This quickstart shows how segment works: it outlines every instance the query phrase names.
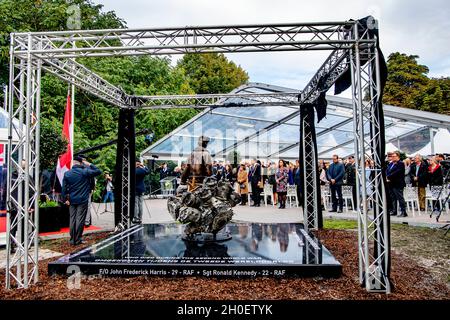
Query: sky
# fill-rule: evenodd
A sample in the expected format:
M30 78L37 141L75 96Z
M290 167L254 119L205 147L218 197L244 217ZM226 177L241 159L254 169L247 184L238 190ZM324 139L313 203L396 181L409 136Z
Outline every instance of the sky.
M298 0L127 0L97 0L93 2L104 5L103 11L115 11L117 15L125 20L129 28L156 27L172 27L216 25L289 23L331 21L343 21L360 18L371 15L378 19L380 32L380 46L386 57L391 53L396 51L419 56L418 62L426 65L430 68L429 76L435 77L450 76L450 2L446 0L381 0L377 1L367 0L329 1L314 0L308 1ZM227 54L227 57L247 71L251 82L261 82L301 90L308 82L329 54L329 52L311 51L302 52L284 52ZM172 58L175 63L178 56Z

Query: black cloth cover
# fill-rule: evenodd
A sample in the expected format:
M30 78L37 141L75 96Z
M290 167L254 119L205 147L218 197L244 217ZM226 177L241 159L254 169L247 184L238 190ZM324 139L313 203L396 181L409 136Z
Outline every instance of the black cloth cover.
M315 104L306 103L300 106L300 142L301 142L308 133L309 132L303 132L303 128L302 124L304 120L308 121L311 134L313 141L313 146L312 148L308 146L304 149L303 146L303 142L299 144L299 159L303 159L302 155L305 154L305 158L311 160L307 162L312 162L313 156L316 160L316 178L316 184L318 187L316 191L317 199L319 199L318 210L318 227L320 230L323 226L323 220L322 211L320 203L321 196L320 191L320 179L319 172L317 169L317 161L318 157L317 148L316 132L315 127L315 117L314 112ZM304 187L301 189L303 194L302 197L304 200L307 197L314 197L314 191L311 186L307 186L306 191ZM303 174L302 181L305 181L305 172L311 171L314 168L305 168L302 166L306 165L300 161L300 165L304 168L301 169ZM312 211L315 209L312 207L308 208L303 208L305 210ZM309 225L310 228L314 227L313 225ZM304 203L301 205L304 207Z

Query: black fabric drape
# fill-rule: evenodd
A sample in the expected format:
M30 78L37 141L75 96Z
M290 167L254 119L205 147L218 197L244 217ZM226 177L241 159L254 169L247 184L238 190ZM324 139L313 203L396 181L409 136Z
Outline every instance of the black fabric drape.
M310 132L312 140L312 147L306 144L306 148L303 148L303 143L298 144L300 145L299 159L303 159L303 154L309 163L313 162L316 167L316 177L315 175L317 190L314 191L313 186L307 186L307 188L302 188L303 199L314 197L314 192L316 192L317 199L319 199L319 203L317 203L318 211L318 227L320 230L323 226L323 220L322 211L320 203L321 196L320 191L319 171L317 170L318 162L317 142L316 138L315 121L314 109L317 105L315 104L306 103L300 106L300 141L302 141ZM314 168L302 167L302 181L305 181L306 177L306 172L310 172ZM308 124L309 132L304 132L302 123L307 120ZM313 205L305 209L303 201L302 205L304 210L308 210L308 212L312 212L314 209ZM305 166L305 163L301 162L301 166ZM312 225L307 225L311 228L315 226Z
M327 91L322 91L314 102L314 107L317 113L318 123L326 116L327 107L326 92Z
M370 24L375 19L371 16L368 16L359 20L358 21L358 34L362 34L368 30L368 35L371 40L376 36L377 38L377 42L376 47L378 52L378 56L380 68L380 75L383 80L381 82L383 89L386 82L387 76L387 67L385 59L383 54L379 46L379 31L377 27ZM347 89L351 86L351 68L349 67L346 72L341 75L335 82L335 89L334 94L337 95L341 93ZM362 54L360 57L360 62L361 66L367 63L368 60ZM349 32L353 32L350 29ZM375 78L375 73L373 73L373 74Z
M130 169L130 177L129 181L130 195L129 203L131 215L130 219L132 219L135 211L135 172L136 167L135 164L136 159L135 150L135 129L134 118L135 112L131 109L120 109L119 115L117 148L115 172L116 175L114 183L115 209L114 219L116 227L121 222L122 204L122 175L128 176L128 172L123 169L123 163L125 140L126 137L129 142L129 154L124 155L128 158Z

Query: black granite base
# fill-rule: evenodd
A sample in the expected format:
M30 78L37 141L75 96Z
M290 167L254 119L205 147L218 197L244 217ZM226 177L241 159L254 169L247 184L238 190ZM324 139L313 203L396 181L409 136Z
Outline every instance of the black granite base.
M75 253L63 257L48 265L48 274L71 274L78 271L88 275L118 276L125 277L144 275L149 276L164 276L175 277L196 276L224 278L229 277L310 277L314 276L337 277L341 275L342 266L314 235L306 233L302 224L241 224L228 224L223 230L231 235L231 240L215 243L196 243L182 240L184 226L179 224L157 224L139 225L120 233L116 234L101 242Z

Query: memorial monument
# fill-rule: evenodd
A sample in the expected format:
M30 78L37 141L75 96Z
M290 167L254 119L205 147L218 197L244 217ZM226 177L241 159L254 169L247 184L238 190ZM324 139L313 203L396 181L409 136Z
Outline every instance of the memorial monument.
M189 241L224 241L230 238L229 234L222 233L218 234L233 217L232 207L236 206L241 200L240 195L234 191L229 181L223 180L217 181L216 177L212 177L212 159L207 147L210 140L207 136L199 136L198 145L188 158L186 168L181 177L181 184L177 190L176 196L169 197L167 204L169 212L173 219L187 225L184 230L185 234L183 239Z

